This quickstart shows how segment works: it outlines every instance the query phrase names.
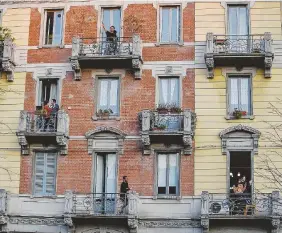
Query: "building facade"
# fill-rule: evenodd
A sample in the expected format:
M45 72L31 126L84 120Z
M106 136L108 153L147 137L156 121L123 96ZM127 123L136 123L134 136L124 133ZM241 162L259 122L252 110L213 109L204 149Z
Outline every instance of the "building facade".
M6 175L0 177L0 186L0 231L5 232L75 232L79 233L164 232L189 233L235 231L280 232L279 180L269 182L269 177L274 174L261 168L269 157L279 164L273 168L280 172L279 145L273 146L269 128L277 133L279 128L264 126L279 122L279 114L272 116L268 109L277 110L280 84L279 77L281 33L281 2L246 1L234 2L205 2L181 1L174 3L163 1L31 1L14 1L1 1L2 25L11 29L16 41L4 41L1 87L11 89L0 102L1 118L11 130L3 139L4 169ZM243 186L247 194L238 197L231 194L239 179L244 179ZM126 195L119 192L123 177L127 175L131 189ZM59 108L49 109L45 103L51 103ZM20 89L21 98L11 91ZM9 177L14 168L19 175ZM264 155L273 150L274 154Z

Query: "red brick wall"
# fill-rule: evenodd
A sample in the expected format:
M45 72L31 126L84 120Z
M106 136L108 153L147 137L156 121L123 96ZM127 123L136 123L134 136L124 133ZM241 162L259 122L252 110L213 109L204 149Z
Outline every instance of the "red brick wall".
M70 9L67 13L66 15L65 34L65 44L70 44L72 43L72 39L74 36L78 36L82 37L89 38L97 37L97 12L94 7L95 6L77 6L73 7L70 7Z
M73 72L68 72L62 84L61 101L62 107L68 112L70 119L70 136L84 136L86 132L102 125L115 127L130 135L139 136L140 132L137 115L142 109L152 109L155 105L156 78L152 77L152 70L143 70L142 80L135 80L133 75L127 71L121 82L121 94L120 120L96 121L91 120L95 112L96 100L95 88L97 84L91 70L83 69L81 81L73 81ZM57 193L62 194L67 188L83 193L91 191L92 177L92 156L87 154L87 140L69 140L69 152L67 156L59 156L58 162L57 185ZM124 153L119 160L119 184L123 175L127 175L131 186L142 195L154 195L154 171L155 161L154 156L142 156L141 141L137 140L124 140ZM74 6L67 12L65 28L65 44L71 44L72 37L78 35L82 37L95 37L97 32L97 11L91 6ZM132 14L140 21L142 26L139 32L144 43L157 43L157 9L151 4L137 4L128 6L124 12L124 20ZM194 46L182 46L174 45L170 46L147 47L143 48L143 61L194 61ZM48 48L41 49L28 51L28 63L67 63L72 49ZM193 195L194 167L194 155L181 156L181 195ZM182 81L182 107L194 109L195 105L195 75L193 69L189 69ZM21 183L20 188L20 193L30 193L32 189L32 155L22 157ZM194 42L194 4L189 2L183 11L184 42ZM25 110L34 110L36 93L36 83L32 78L32 74L28 73L26 77L25 104ZM40 21L40 14L37 9L32 9L31 18L29 45L38 45L39 41ZM125 23L124 28L128 28ZM125 35L129 33L125 30Z
M39 45L40 29L41 19L41 15L37 8L32 8L31 10L30 19L29 36L29 46L37 46Z

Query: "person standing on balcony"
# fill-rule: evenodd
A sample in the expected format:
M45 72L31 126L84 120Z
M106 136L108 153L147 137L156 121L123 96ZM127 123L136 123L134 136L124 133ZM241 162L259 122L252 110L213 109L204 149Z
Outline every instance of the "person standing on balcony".
M106 48L105 55L115 55L117 51L117 39L118 41L117 35L117 31L116 31L114 26L111 26L109 31L106 29L104 23L102 23L102 26L106 34ZM103 48L104 48L103 44L102 47Z
M51 125L50 129L51 127L54 131L56 128L57 118L57 114L59 110L59 106L56 102L56 99L52 99L51 108L51 112L50 127Z
M124 204L124 207L127 206L128 202L127 192L130 190L128 183L128 181L127 176L123 176L123 182L121 183L120 190L120 197Z
M48 102L49 101L44 101L43 113L44 123L44 131L47 131L50 120L50 117L52 109L49 107Z

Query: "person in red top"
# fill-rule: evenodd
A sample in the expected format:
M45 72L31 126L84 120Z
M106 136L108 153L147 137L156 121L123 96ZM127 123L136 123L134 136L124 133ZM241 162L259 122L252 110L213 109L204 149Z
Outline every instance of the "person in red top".
M49 101L44 101L43 113L44 121L44 131L47 131L50 120L50 117L52 109L49 107L48 102Z

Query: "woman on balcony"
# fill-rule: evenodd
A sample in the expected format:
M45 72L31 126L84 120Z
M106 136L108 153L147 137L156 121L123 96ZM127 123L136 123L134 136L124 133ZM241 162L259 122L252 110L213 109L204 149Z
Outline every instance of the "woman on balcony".
M106 29L104 23L102 23L102 26L106 34L106 42L102 41L102 43L106 43L106 46L105 55L116 55L117 49L117 39L118 41L117 35L117 31L116 31L114 26L111 26L109 31ZM103 48L104 48L103 44L102 47Z
M48 131L49 127L47 126L49 126L51 111L53 110L49 107L48 102L49 101L44 101L43 113L44 121L44 131Z

